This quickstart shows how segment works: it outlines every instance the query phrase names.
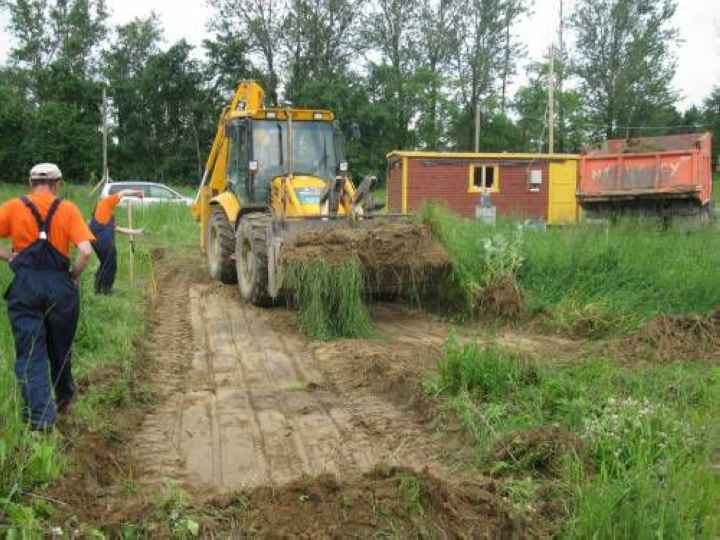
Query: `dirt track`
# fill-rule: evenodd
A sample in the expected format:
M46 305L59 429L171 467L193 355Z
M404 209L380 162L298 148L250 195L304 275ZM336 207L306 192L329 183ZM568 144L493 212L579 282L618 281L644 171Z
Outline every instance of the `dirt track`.
M437 449L432 436L401 407L352 382L363 378L363 367L344 361L353 357L342 347L322 345L311 348L292 326L284 311L263 310L240 303L234 288L195 282L177 276L166 282L157 307L151 352L167 372L161 390L165 397L161 406L146 418L133 446L146 483L161 483L171 478L193 488L224 492L250 487L285 484L306 475L313 476L330 473L345 477L369 471L378 463L423 468L439 473L442 466L434 459ZM441 343L445 336L433 335L431 341Z

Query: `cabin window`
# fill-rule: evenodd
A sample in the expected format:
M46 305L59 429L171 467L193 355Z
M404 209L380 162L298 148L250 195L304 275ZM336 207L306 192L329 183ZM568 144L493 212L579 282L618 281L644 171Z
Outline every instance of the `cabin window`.
M499 165L471 165L469 172L469 181L468 192L478 193L487 192L499 192Z

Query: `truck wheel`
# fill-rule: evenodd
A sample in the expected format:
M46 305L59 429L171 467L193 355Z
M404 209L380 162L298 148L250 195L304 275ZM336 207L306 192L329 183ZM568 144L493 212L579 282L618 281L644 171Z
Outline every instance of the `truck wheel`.
M268 292L268 265L267 232L269 221L268 217L262 214L250 214L241 218L236 237L236 270L241 297L246 302L259 306L268 306L273 302Z
M208 225L208 232L207 253L209 273L213 279L218 280L225 284L233 284L237 282L236 268L233 259L235 248L235 238L234 229L227 217L224 210L220 207L214 207L211 214Z

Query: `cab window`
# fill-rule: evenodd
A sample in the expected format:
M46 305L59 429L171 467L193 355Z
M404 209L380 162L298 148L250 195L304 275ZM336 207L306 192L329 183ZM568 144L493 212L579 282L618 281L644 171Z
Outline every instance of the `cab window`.
M247 189L248 168L249 164L248 141L248 130L245 122L240 122L232 125L231 130L230 157L228 171L228 180L236 192L244 187Z

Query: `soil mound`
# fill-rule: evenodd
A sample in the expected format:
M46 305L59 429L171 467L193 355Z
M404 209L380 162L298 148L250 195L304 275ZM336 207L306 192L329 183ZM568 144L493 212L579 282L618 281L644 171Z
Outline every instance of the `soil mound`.
M264 488L215 500L214 505L222 514L231 515L236 526L230 531L222 527L217 528L217 533L230 532L246 537L305 538L380 537L387 535L400 538L423 537L462 538L518 538L528 533L528 529L515 522L506 506L497 494L495 484L489 480L482 483L468 483L452 486L438 479L426 471L418 472L408 468L379 466L372 471L354 480L339 481L331 475L302 479L281 488Z
M709 359L716 360L720 359L720 309L716 309L713 313L707 316L687 315L673 316L665 315L654 318L645 324L637 334L622 341L617 347L617 352L624 357L640 357L662 362L682 361L702 359Z
M495 461L504 463L507 470L530 472L537 475L547 477L554 477L558 475L565 459L570 455L575 455L579 457L585 462L589 463L585 445L581 439L573 434L556 427L552 426L512 433L501 439L496 443L491 453Z
M307 231L297 235L283 250L283 262L290 264L310 264L319 260L336 266L357 259L363 267L368 291L373 294L396 294L411 291L422 293L425 285L429 283L437 283L447 275L450 267L450 260L444 248L434 240L428 226L406 222L384 221L374 221L370 224L360 224L356 226L342 225Z
M509 276L482 290L477 301L477 310L481 317L511 319L516 318L521 315L524 304L522 294L514 278L515 277Z

